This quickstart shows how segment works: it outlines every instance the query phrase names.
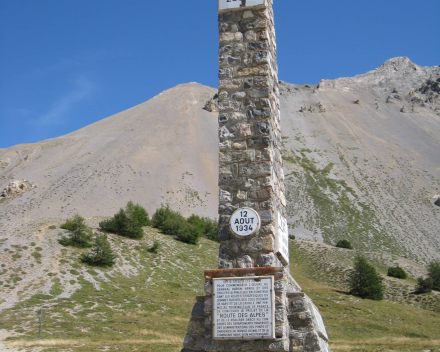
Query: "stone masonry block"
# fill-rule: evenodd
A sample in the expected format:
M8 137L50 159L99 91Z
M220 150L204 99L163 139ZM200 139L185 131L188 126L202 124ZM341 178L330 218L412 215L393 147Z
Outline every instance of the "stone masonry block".
M204 316L204 296L200 297L196 297L197 301L194 306L192 310L191 316L194 317L199 318Z
M272 253L268 253L270 254L263 254L259 255L257 263L259 267L269 267L274 266L274 265L276 262L275 255Z
M236 77L255 76L268 76L270 73L270 69L269 65L260 65L262 66L254 67L241 67L237 68L236 75ZM225 59L221 61L224 62L226 61L227 64L227 59ZM239 65L240 62L235 63Z
M269 97L270 95L270 90L268 89L254 89L249 92L249 96L253 98L260 98Z
M307 299L303 293L298 294L300 295L293 296L292 294L288 294L289 303L288 308L288 313L290 314L308 311L308 303Z
M272 188L266 188L268 189L263 189L249 192L249 198L252 199L264 200L269 199L271 198L273 193Z
M221 227L219 230L218 234L218 238L219 242L224 242L229 240L233 237L232 236L230 232L229 226L225 227Z
M305 335L304 344L304 352L321 352L320 339L317 333L315 332L310 332Z
M187 333L191 335L204 335L205 326L204 325L204 318L191 318L187 328Z
M222 189L220 189L219 195L219 199L220 203L230 202L232 201L232 197L231 193Z
M248 112L249 119L250 118L254 119L259 118L269 118L271 115L271 110L268 108L264 108L262 109L255 109Z
M243 256L238 258L237 261L237 266L240 268L251 268L255 265L253 265L253 261L251 257L247 255L245 255Z
M313 320L310 312L308 310L307 312L303 312L291 314L288 315L288 318L291 329L302 332L312 331L314 328Z
M213 287L211 282L206 282L204 287L205 295L212 295L213 291Z
M240 166L239 171L239 175L242 176L255 177L270 176L272 173L272 167L271 163L254 163L246 165Z
M251 148L262 148L271 146L272 142L270 137L252 137L248 142L248 147Z
M270 223L274 221L274 215L273 211L260 211L259 213L261 220L262 223Z
M255 237L249 240L241 240L240 243L240 248L242 253L253 253L264 252L268 253L274 251L274 240L272 236L268 235L268 236L259 237Z
M240 88L242 84L242 80L238 79L221 79L219 83L219 89L236 89Z
M220 33L219 43L221 44L235 42L239 42L243 41L243 34L240 32L234 32L236 33L230 32Z
M187 334L185 337L184 342L183 344L185 348L199 350L203 350L204 348L205 339L204 336L197 335L193 335Z
M238 207L229 203L225 204L220 204L219 207L219 214L223 214L232 215L232 214Z
M206 314L210 314L212 312L213 306L213 302L212 297L208 296L205 297L204 309L204 313Z

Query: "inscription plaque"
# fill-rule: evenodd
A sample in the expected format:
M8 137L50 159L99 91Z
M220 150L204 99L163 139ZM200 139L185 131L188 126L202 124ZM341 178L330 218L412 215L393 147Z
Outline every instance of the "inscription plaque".
M250 208L240 208L235 211L231 216L230 221L230 227L232 231L236 236L240 237L244 237L249 236L257 232L260 228L260 218L258 213L254 209Z
M223 339L232 340L236 340L275 339L275 323L274 308L275 304L274 287L274 276L264 277L246 277L213 279L213 338L219 340Z
M250 7L257 6L265 5L265 0L219 0L218 4L219 6L219 10L228 10L233 9L246 8Z
M289 236L287 220L277 211L275 216L276 222L276 232L277 230L275 241L275 252L280 260L285 266L289 265Z

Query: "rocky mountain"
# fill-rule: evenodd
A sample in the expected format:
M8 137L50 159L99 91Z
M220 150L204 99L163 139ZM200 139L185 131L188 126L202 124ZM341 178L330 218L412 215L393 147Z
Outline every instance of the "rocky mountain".
M297 86L282 82L280 86L283 121L285 172L288 187L290 232L299 238L334 244L339 239L349 239L357 248L399 254L420 262L440 257L440 209L434 203L440 184L440 67L421 67L413 63L407 58L394 58L372 71L352 78L342 78L332 81L321 81L318 86Z
M0 190L6 188L10 181L25 179L33 184L34 188L20 197L4 200L0 207L0 222L16 221L22 218L67 217L77 213L87 217L99 215L108 216L113 214L129 200L142 205L151 213L163 203L169 203L176 209L188 215L194 212L213 217L217 214L217 183L218 173L216 132L217 128L217 116L202 109L217 90L193 83L173 87L144 103L64 136L32 144L20 145L0 150Z
M349 239L357 249L403 255L422 264L433 258L440 258L440 207L436 206L434 197L440 193L440 67L420 67L406 58L396 58L388 61L375 70L359 76L321 82L317 85L295 85L280 81L282 124L290 233L298 238L333 244L339 239ZM191 83L175 87L138 106L105 119L67 135L33 144L20 145L0 150L0 192L14 180L28 180L33 187L16 197L0 198L0 239L11 241L10 232L20 228L20 224L31 219L64 218L78 213L85 217L112 215L129 200L145 206L151 214L164 202L186 215L194 213L215 218L217 214L218 176L217 114L203 109L216 93L215 89Z

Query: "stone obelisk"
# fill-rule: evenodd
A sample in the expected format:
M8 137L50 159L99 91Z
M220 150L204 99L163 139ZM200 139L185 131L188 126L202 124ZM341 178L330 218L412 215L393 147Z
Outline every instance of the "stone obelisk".
M182 352L235 351L283 351L326 352L330 351L326 329L317 308L303 292L289 273L289 243L285 207L283 163L281 155L281 138L276 43L274 25L273 0L218 0L219 18L219 89L218 98L219 120L219 238L220 244L218 269L205 271L205 296L199 297L193 309Z

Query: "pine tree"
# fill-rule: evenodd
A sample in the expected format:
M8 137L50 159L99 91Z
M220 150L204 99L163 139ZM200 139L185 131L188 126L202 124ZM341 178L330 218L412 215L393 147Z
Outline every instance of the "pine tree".
M73 246L83 248L91 247L90 241L92 237L92 231L85 225L84 220L80 215L76 214L73 218L69 219L65 223L61 225L61 228L68 229L69 233L69 237L64 237L59 240L59 243L65 246Z
M115 256L112 251L111 246L105 234L97 234L95 237L94 244L90 251L81 255L81 261L90 265L97 266L110 266L114 265L115 261Z
M375 268L367 262L366 258L362 256L356 256L354 263L354 269L350 275L349 280L350 290L350 294L363 298L366 298L376 300L382 300L384 292L383 279L377 272Z

